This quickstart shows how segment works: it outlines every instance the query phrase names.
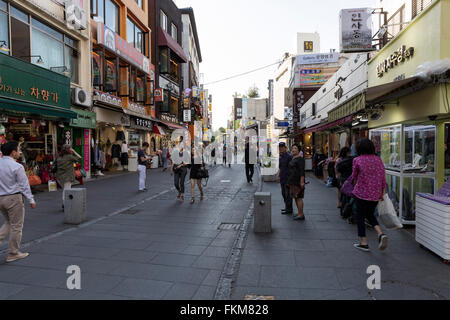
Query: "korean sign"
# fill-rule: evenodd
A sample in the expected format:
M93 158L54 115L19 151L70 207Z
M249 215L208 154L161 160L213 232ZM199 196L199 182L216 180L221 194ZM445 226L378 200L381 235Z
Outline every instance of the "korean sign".
M372 51L372 24L371 9L367 8L361 8L357 9L344 9L340 11L340 52L351 52Z
M388 72L389 70L411 58L414 54L414 48L412 47L408 48L405 46L403 46L397 50L393 53L386 59L380 63L377 67L377 71L378 77L382 77L384 73Z
M70 109L70 78L59 74L25 62L3 54L0 57L0 97L4 97L43 105L61 107Z
M330 63L334 63L338 62L339 58L339 54L336 52L332 52L334 53L325 53L311 54L301 55L297 56L297 64L300 65L317 64Z
M326 83L339 68L337 67L324 68L318 67L317 68L311 67L305 67L300 69L300 87L319 87Z

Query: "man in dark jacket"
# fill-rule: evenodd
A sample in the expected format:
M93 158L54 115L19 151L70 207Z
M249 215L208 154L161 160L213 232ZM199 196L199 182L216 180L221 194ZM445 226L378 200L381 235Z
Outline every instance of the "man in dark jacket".
M254 163L250 163L250 150L249 137L246 137L245 142L245 166L247 181L249 183L253 183L252 178L254 174Z
M289 163L293 157L287 149L287 145L283 142L279 142L279 150L280 154L279 159L279 169L277 175L277 182L279 182L281 186L282 195L284 200L285 205L285 209L282 209L282 214L293 214L292 199L289 188L287 184Z

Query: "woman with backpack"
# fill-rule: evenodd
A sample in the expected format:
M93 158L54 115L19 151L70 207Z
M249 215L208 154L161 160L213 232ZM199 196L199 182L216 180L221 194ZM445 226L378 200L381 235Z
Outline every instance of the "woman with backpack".
M374 228L378 235L379 250L384 250L387 246L387 236L382 231L374 214L378 201L382 201L386 190L386 183L385 168L381 158L376 155L373 142L367 138L363 138L356 143L356 150L358 157L353 160L353 167L352 180L354 183L353 194L356 204L356 220L358 228L358 235L360 238L360 243L354 244L354 247L363 251L370 251L367 241L366 232L365 217Z

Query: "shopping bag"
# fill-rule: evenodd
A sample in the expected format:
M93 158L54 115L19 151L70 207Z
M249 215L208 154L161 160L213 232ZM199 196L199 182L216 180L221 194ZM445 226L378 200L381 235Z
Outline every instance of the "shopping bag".
M31 175L29 176L28 177L28 178L30 186L34 186L39 185L42 183L40 178L38 177L40 176L35 175Z
M352 176L350 176L344 183L340 189L341 193L347 196L351 197L353 192L354 187L353 185Z
M56 181L52 180L48 181L48 188L49 192L57 191L57 185Z
M379 219L384 226L388 229L398 229L403 228L403 226L399 219L395 210L392 202L387 194L386 193L383 197L384 201L380 201L378 204L378 211Z

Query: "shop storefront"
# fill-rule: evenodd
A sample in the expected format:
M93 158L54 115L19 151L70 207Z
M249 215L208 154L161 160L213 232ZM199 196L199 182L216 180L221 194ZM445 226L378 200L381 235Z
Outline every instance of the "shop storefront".
M368 108L373 111L368 123L371 139L375 142L377 150L385 165L390 196L404 224L415 224L415 200L417 192L433 193L442 186L448 174L448 153L446 148L448 141L448 125L450 121L448 106L448 100L445 95L448 78L448 73L432 75L428 78L417 77L417 67L427 62L431 64L450 56L450 42L447 36L450 25L444 17L450 15L450 3L446 1L435 1L419 15L401 32L384 47L369 63L369 86L366 97Z
M77 119L77 114L70 109L70 78L4 54L0 54L0 144L5 143L7 139L12 139L20 142L23 157L21 159L28 173L38 174L44 184L48 181L50 162L54 160L57 152L57 128L69 123L70 119Z
M82 162L81 160L82 167L86 173L86 177L89 178L91 174L91 144L93 130L95 130L97 125L96 120L96 113L76 108L72 108L72 111L78 114L76 119L71 119L70 123L72 140L72 146L75 151L82 156Z

